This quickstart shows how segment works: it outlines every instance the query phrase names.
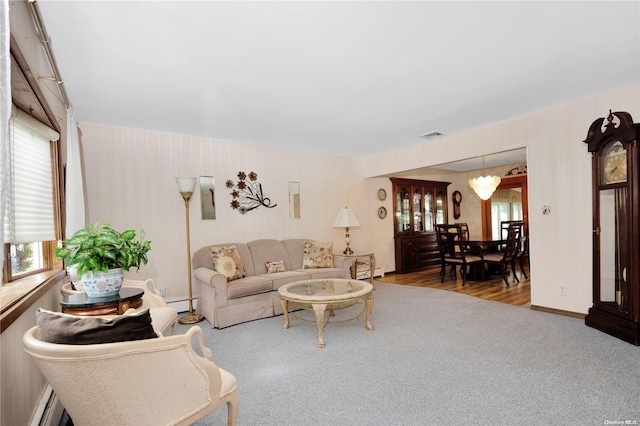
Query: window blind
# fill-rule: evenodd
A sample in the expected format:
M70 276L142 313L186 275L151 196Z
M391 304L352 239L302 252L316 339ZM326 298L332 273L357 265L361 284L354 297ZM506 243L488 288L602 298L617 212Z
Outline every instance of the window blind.
M4 223L5 243L19 243L56 240L55 229L54 200L51 157L51 137L57 137L57 133L37 122L21 119L17 116L10 119L11 169L10 202Z

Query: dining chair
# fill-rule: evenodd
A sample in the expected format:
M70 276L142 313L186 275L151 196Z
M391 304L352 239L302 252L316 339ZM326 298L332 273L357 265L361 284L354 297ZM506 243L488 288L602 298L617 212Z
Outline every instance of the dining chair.
M508 267L510 266L515 280L519 282L515 269L515 262L520 251L522 224L520 223L511 223L507 229L506 243L503 247L502 251L495 253L488 253L483 256L484 261L488 266L495 265L497 266L506 285L509 286L507 275L509 271Z
M457 280L456 269L459 265L462 278L462 285L464 286L466 282L466 278L470 265L479 264L481 268L482 279L484 280L484 271L483 258L481 254L470 254L468 247L464 239L462 228L458 223L451 225L436 225L436 231L438 246L441 258L441 269L440 273L441 279L441 283L444 282L447 266L451 266L450 276L451 274L454 280Z
M528 263L529 259L529 238L528 231L526 225L523 225L521 242L520 249L517 255L518 260L520 265L521 273L525 278L529 278L528 277L524 269L524 265L525 259Z
M462 235L462 239L466 241L470 240L470 234L468 226L469 225L465 222L457 222L459 223L454 223L454 225L458 225L461 227Z

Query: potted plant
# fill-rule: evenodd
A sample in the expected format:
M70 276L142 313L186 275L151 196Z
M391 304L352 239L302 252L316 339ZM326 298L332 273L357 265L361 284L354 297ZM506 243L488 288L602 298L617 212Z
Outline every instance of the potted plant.
M78 276L80 276L84 290L89 297L103 297L118 294L124 278L124 272L134 267L138 269L143 264L148 262L147 254L150 249L150 241L145 240L143 231L141 229L140 238L136 240L136 230L129 230L119 232L111 228L110 224L105 223L101 225L87 224L84 229L79 230L72 236L63 242L61 247L56 248L56 256L66 261L67 267L76 267Z

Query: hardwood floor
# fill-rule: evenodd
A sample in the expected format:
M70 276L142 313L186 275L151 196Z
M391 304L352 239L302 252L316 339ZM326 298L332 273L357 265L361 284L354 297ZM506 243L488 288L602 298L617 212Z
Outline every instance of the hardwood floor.
M440 281L440 266L412 273L400 274L391 273L375 279L384 282L405 285L428 287L457 292L484 299L525 307L530 307L530 280L520 273L520 269L517 265L517 272L520 283L515 281L511 273L508 278L509 286L507 287L500 275L493 275L488 281L473 281L467 278L465 286L462 285L462 279L458 271L455 282L447 271L443 284ZM529 268L525 264L525 273L530 277Z

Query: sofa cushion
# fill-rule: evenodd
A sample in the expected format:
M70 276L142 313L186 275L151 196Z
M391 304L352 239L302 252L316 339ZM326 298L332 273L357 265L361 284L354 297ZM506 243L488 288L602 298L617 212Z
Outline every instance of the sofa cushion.
M55 312L39 308L36 313L36 317L40 339L46 342L60 344L83 345L127 341L140 340L154 338L158 336L152 325L152 320L148 309L117 316L78 316Z
M318 268L334 268L333 257L333 242L314 242L308 241L304 243L303 256L303 269Z
M285 272L286 270L283 260L280 260L276 261L269 261L265 262L265 265L267 274L275 273L280 272Z
M266 276L266 273L265 276L249 276L228 282L227 287L227 291L228 299L234 299L271 291L272 289L272 282L271 278Z
M229 281L245 277L245 272L243 263L235 245L224 247L219 247L217 246L211 247L211 257L213 265L213 269L219 273L223 274L227 279Z
M267 274L259 275L272 281L272 290L276 290L282 285L294 282L300 281L307 280L311 278L311 274L307 273L306 270L301 270L297 271L289 271Z

